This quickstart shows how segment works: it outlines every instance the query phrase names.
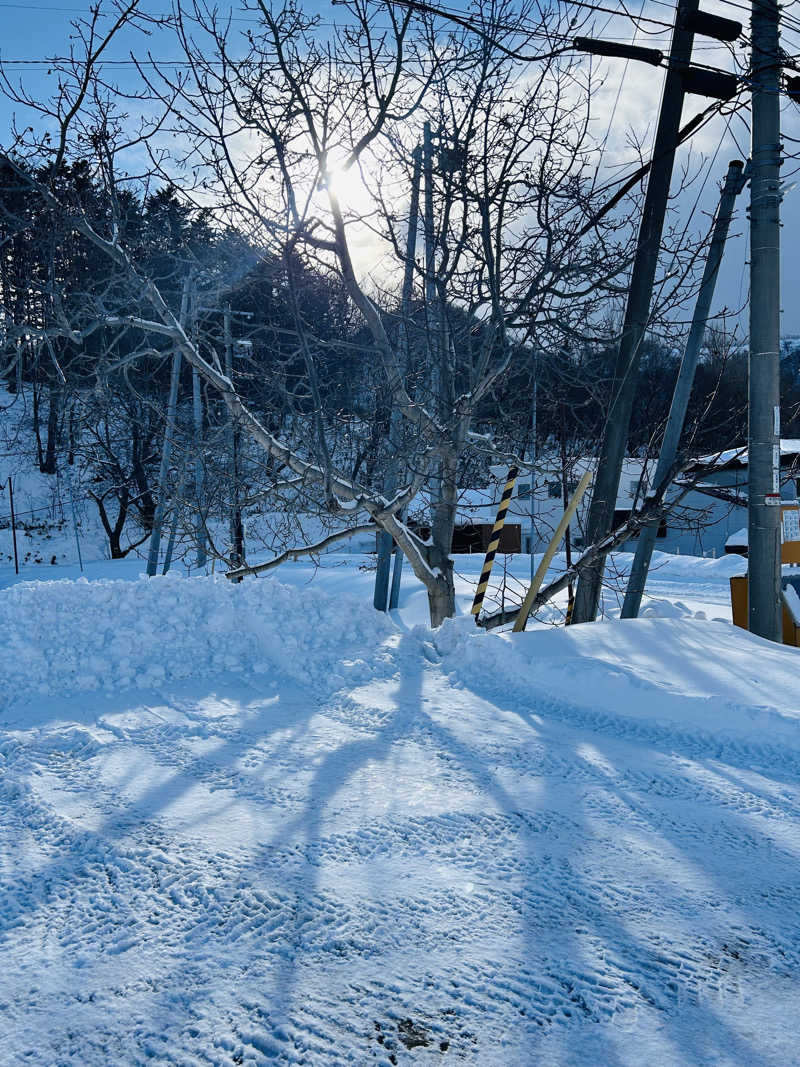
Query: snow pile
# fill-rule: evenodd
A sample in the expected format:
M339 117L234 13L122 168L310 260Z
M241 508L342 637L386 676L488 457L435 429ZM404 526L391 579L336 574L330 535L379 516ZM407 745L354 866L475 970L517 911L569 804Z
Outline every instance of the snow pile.
M702 611L692 611L685 603L679 600L671 601L664 599L653 598L641 611L639 617L644 618L669 618L673 619L686 618L706 619L706 613Z
M304 568L290 569L298 587L260 578L237 586L208 578L20 584L0 595L0 622L14 639L0 653L0 692L24 691L27 705L0 709L0 926L2 933L0 1063L142 1064L458 1064L464 1067L605 1064L621 1067L797 1063L795 1011L800 993L800 929L796 904L800 847L800 730L796 684L798 651L768 644L730 626L683 617L486 634L466 615L433 632L372 612L369 575L343 567L323 570L309 587ZM675 582L686 604L696 594Z
M365 643L373 656L382 639L395 630L394 625L362 599L332 597L319 588L291 588L271 579L258 579L235 585L223 578L201 577L187 579L170 576L132 581L63 581L22 583L0 591L0 627L7 637L0 651L0 702L27 698L37 694L67 696L75 692L154 686L170 679L210 676L225 671L263 674L277 670L318 690L333 691L345 684L358 685L374 671L362 658Z
M767 642L729 624L678 616L620 621L576 627L532 630L522 635L477 633L467 620L449 621L434 638L452 682L482 690L489 699L518 700L548 716L597 729L613 719L615 731L656 738L668 730L721 745L743 745L756 758L766 748L792 749L795 761L800 755L800 703L797 699L797 679L800 657L796 649Z
M653 553L649 574L658 580L684 581L693 586L709 581L722 581L747 572L747 558L733 552L716 558L681 555L657 551ZM634 558L634 552L618 552L612 554L613 568L619 574L628 574Z

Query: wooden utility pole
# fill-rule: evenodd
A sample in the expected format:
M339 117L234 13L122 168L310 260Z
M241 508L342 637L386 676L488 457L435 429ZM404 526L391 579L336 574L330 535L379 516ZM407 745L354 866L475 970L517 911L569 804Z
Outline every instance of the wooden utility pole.
M404 278L401 312L403 318L402 327L404 368L406 373L411 364L411 337L409 327L414 270L416 265L416 245L419 210L419 198L422 162L422 149L418 144L413 153L414 169L412 179L412 197L407 245L407 255ZM390 611L398 608L404 556L399 544L395 551L389 602ZM401 431L402 421L399 410L393 413L396 420L393 439L398 450L401 446Z
M673 395L665 432L651 488L651 495L657 494L665 481L671 477L685 420L697 365L736 198L745 183L742 161L735 160L730 163L721 194L712 237L693 315L692 322ZM622 618L634 618L638 616L659 524L657 520L642 529L638 542L621 614Z
M733 20L698 10L698 0L678 0L675 20L650 171L612 387L611 403L603 434L596 481L587 523L586 544L597 543L611 531L636 387L640 347L646 331L676 149L692 122L681 133L680 119L686 93L727 100L736 94L739 80L732 74L690 65L694 33L724 41L734 41L741 35L742 25ZM600 555L597 565L580 576L572 622L585 622L596 618L606 558ZM575 38L574 47L595 54L619 56L661 65L663 58L661 51L588 38Z
M612 387L611 403L601 445L586 532L586 545L592 545L611 530L634 400L640 347L646 330L665 216L685 94L684 73L690 64L694 33L689 27L689 17L698 11L698 0L679 0L665 79L649 177ZM600 597L605 561L602 557L597 565L579 577L572 623L591 621L596 617Z
M563 403L560 405L561 411L559 437L562 503L565 511L569 503L569 488L567 442L565 428L567 426L566 407ZM567 571L571 571L572 563L571 527L567 525L564 533L565 563ZM565 625L569 625L574 609L574 585L571 580L568 585L568 603L565 621Z
M781 155L780 104L780 47L779 6L776 0L752 0L752 117L750 223L749 408L748 439L748 610L750 632L777 642L781 642L780 451L780 400L779 377L780 318L780 177Z
M440 368L438 364L438 333L437 298L435 278L435 244L433 182L433 142L430 122L425 122L423 137L425 269L425 300L427 345L429 362L429 378L432 394L432 409L435 417L439 418L439 390Z
M533 372L531 418L530 475L530 499L529 504L530 526L530 579L533 584L535 572L534 561L536 502L537 427L538 383L538 349L534 349L532 366Z

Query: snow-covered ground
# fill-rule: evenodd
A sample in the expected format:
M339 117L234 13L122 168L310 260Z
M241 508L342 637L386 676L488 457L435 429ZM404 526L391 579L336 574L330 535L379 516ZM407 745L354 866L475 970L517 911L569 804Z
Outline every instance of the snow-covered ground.
M49 1064L460 1063L500 1067L538 1064L800 1064L795 1035L800 963L800 710L797 651L762 642L729 625L728 575L742 569L740 560L657 559L645 619L569 628L540 625L521 635L479 633L466 613L433 634L424 625L424 592L406 579L400 612L390 619L370 609L371 574L360 557L331 555L320 570L300 563L236 586L212 577L142 580L140 560L87 566L88 581L16 582L6 569L0 594L0 945L0 1062ZM465 613L480 560L460 561L459 606Z

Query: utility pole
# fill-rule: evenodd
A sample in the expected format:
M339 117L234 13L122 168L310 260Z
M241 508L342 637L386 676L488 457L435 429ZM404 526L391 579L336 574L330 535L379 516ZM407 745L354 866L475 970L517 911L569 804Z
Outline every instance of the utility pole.
M66 468L66 477L68 490L70 498L71 511L74 535L80 571L83 573L83 565L78 522L75 504L74 489L71 466L67 463Z
M651 488L651 495L657 493L672 475L687 411L697 365L736 198L746 182L742 161L735 160L730 162L721 194L712 237L693 315L692 322L673 395L665 432ZM622 618L634 618L638 616L659 524L656 520L643 528L640 534L621 614Z
M562 504L565 512L568 506L570 498L570 480L568 476L567 441L565 430L567 424L565 406L562 401L560 406L562 414L560 421L559 439ZM565 562L567 570L571 570L572 562L572 545L570 525L566 525L564 536ZM568 602L564 625L569 625L574 607L574 585L571 580L568 584Z
M690 67L695 29L712 37L740 30L739 24L698 12L699 0L678 0L653 154L653 162L647 186L619 348L613 377L610 407L597 462L597 470L587 526L587 544L594 544L611 530L636 389L640 346L649 317L662 231L669 199L671 178L686 92L717 96L731 93L731 77ZM579 577L572 622L588 622L596 617L606 560L601 558L594 568Z
M239 464L240 434L238 424L228 410L225 434L227 456L226 463L226 472L231 486L229 506L229 534L231 550L231 563L234 568L240 566L245 562L244 531L241 505L239 501ZM223 331L224 367L226 376L232 383L234 348L232 322L233 316L249 319L253 318L253 313L241 310L232 310L228 301L223 308ZM217 314L220 310L218 306L197 306L195 310L197 319L201 313ZM250 346L251 341L241 341L241 346ZM202 430L202 408L200 414L200 426ZM239 582L244 580L240 577L233 580ZM195 432L197 435L197 421L195 421Z
M180 349L176 346L173 353L170 380L170 386L159 474L158 489L159 494L154 516L148 553L147 576L156 576L160 549L160 542L166 503L166 484L169 471L171 453L175 435L176 414L181 362ZM184 278L179 322L184 327L188 310L189 290L189 278Z
M68 462L65 470L65 474L70 500L73 529L76 545L78 560L81 573L83 573L83 564L76 508L75 504L74 485L72 474L72 464ZM53 363L62 388L66 390L67 382L62 369L51 347L50 352Z
M440 338L435 271L435 243L433 161L433 139L430 122L425 121L423 131L423 152L424 206L423 218L425 253L425 301L426 347L428 363L426 383L430 389L430 406L434 419L438 421L442 414L442 371L439 346ZM440 498L442 486L442 460L435 460L430 494L431 514L431 531L433 535L436 522L436 509L432 503Z
M410 351L410 336L408 326L413 288L419 209L419 198L422 163L421 149L418 145L413 152L413 167L403 286L401 300L399 342L400 362L404 375L407 371ZM389 575L393 538L383 530L378 535L378 559L374 595L374 608L386 612L388 596L388 609L395 609L398 604L403 557L400 547L396 546L394 570L389 594ZM389 467L385 488L386 494L390 499L397 487L402 415L394 404L390 418L389 443L390 448Z
M397 610L399 603L399 594L401 583L404 556L402 551L398 544L395 550L394 557L394 563L391 582L389 600L389 610ZM400 517L404 520L404 515Z
M774 641L781 642L780 432L779 348L780 344L780 179L781 153L780 106L780 11L777 0L752 0L752 105L750 227L750 262L748 476L748 606L750 632Z

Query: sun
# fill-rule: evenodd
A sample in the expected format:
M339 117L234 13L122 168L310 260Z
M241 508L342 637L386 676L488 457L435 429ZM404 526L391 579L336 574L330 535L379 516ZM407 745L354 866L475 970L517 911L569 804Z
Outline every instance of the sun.
M357 166L352 166L347 169L336 167L330 169L327 174L326 183L337 199L342 209L349 214L364 215L374 206L372 197Z

